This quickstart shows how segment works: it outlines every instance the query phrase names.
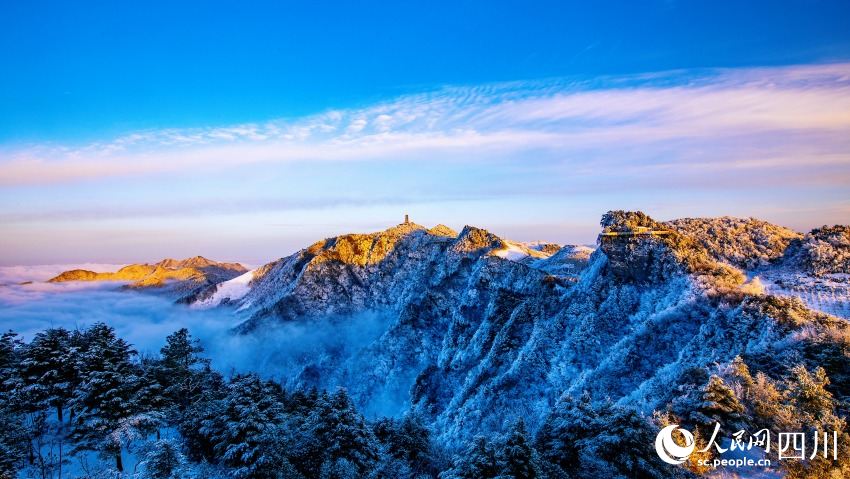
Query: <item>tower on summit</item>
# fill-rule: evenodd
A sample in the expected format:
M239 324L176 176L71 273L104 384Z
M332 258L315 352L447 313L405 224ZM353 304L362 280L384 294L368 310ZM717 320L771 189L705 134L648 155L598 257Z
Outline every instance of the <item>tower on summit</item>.
M409 215L406 214L405 217L404 224L408 224L409 222Z

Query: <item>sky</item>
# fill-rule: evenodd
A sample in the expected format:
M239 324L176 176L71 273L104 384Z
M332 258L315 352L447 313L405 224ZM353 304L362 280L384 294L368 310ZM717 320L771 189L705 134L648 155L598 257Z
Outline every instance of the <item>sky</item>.
M756 217L803 231L825 224L850 224L850 3L842 1L729 2L725 1L473 2L15 2L0 0L0 265L155 262L163 258L202 255L219 260L260 264L289 254L326 236L382 230L402 221L404 213L427 227L442 223L457 229L469 223L514 240L593 244L601 214L610 209L641 210L660 220L702 216Z

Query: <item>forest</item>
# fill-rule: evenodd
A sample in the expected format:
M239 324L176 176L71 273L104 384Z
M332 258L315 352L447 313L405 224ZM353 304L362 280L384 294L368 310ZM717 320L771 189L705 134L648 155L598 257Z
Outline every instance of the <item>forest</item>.
M502 434L475 437L465 448L452 453L433 440L427 426L413 412L399 418L383 417L365 418L354 405L346 390L287 390L275 381L263 379L256 372L223 374L211 368L198 341L184 328L169 336L159 354L139 354L109 326L101 323L81 330L47 329L26 343L9 331L0 340L1 419L5 427L0 432L0 477L128 477L151 478L205 477L270 478L497 478L569 477L580 468L590 470L605 464L586 461L600 447L608 451L599 460L619 465L624 474L637 468L655 477L679 477L685 472L646 461L654 434L649 422L633 410L608 404L598 409L586 401L564 398L535 440L520 417ZM620 431L625 441L607 445L600 432L613 427Z

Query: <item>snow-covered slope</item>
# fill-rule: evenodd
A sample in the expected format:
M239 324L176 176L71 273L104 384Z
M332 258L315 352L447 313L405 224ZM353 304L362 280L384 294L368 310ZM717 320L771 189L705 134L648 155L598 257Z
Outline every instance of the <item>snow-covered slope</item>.
M234 302L242 298L250 292L249 282L254 279L254 271L250 271L232 279L215 285L209 290L208 296L197 300L192 303L191 307L195 309L204 309Z

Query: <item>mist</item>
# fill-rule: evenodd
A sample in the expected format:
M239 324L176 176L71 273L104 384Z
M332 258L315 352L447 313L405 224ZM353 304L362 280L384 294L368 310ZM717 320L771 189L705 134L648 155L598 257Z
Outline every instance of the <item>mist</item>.
M277 380L288 388L318 388L331 390L338 386L361 390L356 382L362 372L373 367L358 354L383 335L394 316L377 312L362 313L350 316L335 316L267 326L248 334L236 334L233 329L246 319L227 307L199 310L175 303L173 298L154 294L119 289L125 282L66 282L0 286L0 326L3 332L13 330L26 342L31 341L35 334L48 328L60 327L71 330L102 322L114 328L118 336L126 340L141 354L158 354L168 335L185 327L204 349L202 356L211 359L212 366L226 375L235 372L256 372L264 377ZM370 410L378 410L385 414L401 413L407 394L390 396L371 390Z

